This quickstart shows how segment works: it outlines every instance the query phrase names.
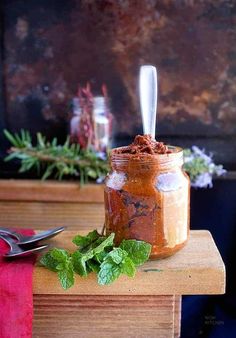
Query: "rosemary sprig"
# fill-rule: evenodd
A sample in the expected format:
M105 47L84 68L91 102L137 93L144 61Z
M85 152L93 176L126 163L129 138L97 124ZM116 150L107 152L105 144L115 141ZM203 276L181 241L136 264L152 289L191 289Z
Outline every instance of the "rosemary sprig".
M89 178L94 179L105 176L108 171L108 166L107 162L97 156L96 153L91 150L82 150L78 144L69 144L69 137L63 145L59 145L55 137L50 143L41 133L37 133L36 145L33 145L31 136L28 131L23 130L19 133L13 134L6 130L4 130L4 134L12 145L12 146L9 150L9 154L5 159L5 161L9 161L15 159L21 160L21 165L19 172L23 173L31 169L37 169L38 174L42 174L42 179L44 180L50 177L54 177L60 180L66 175L80 177L81 184L86 183Z

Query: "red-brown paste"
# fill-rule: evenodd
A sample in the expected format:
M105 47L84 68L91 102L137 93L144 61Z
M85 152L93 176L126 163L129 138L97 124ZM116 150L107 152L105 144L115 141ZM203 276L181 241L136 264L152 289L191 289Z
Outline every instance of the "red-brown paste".
M131 154L135 155L144 154L164 154L171 153L171 151L163 142L159 142L154 139L153 139L151 135L137 135L134 140L134 142L127 146L114 149L113 150L113 154Z
M130 146L117 148L112 150L110 158L112 172L107 176L105 187L105 223L107 233L115 232L115 238L117 245L124 239L138 239L143 240L152 244L152 249L151 258L163 258L171 255L183 247L187 240L189 229L189 180L186 174L182 170L182 151L180 148L167 146L160 142L153 140L150 135L138 135Z

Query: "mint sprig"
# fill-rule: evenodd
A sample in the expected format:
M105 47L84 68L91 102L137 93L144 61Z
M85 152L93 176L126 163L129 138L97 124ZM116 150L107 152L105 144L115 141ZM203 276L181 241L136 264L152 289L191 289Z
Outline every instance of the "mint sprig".
M97 274L98 284L103 285L110 284L116 280L122 273L130 277L134 277L136 272L136 267L141 265L148 260L151 250L151 244L138 240L123 240L120 246L116 247L114 244L115 233L112 233L108 236L102 236L95 230L84 236L78 235L74 237L72 241L78 248L74 252L70 253L65 250L57 248L53 248L43 255L40 261L42 265L48 269L57 273L61 286L65 289L67 289L74 285L74 277L75 273L83 277L87 277L89 273L93 272Z
M50 250L41 258L40 262L46 267L50 270L51 270L58 273L57 274L63 288L66 289L70 288L74 283L74 267L72 261L71 255L68 251L61 249L55 248Z
M147 243L143 241L133 240L134 239L130 240L123 240L120 246L121 248L127 252L129 257L133 262L136 265L134 266L139 266L143 264L144 262L148 260L151 250L151 245L147 245Z

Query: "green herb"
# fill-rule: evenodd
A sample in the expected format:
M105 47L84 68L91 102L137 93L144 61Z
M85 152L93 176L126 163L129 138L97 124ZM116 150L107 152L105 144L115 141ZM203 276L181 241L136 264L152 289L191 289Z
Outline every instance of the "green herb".
M146 243L142 241L134 240L123 240L120 246L123 250L127 251L129 258L131 258L131 259L135 265L135 266L139 266L143 264L149 257L151 250L151 245Z
M122 273L125 274L130 277L134 277L134 276L136 272L136 270L134 262L128 257L126 257L123 262L122 269Z
M51 270L58 273L57 274L62 286L64 289L68 289L70 287L74 284L74 268L72 262L71 256L67 251L62 249L55 248L50 250L41 258L40 262L50 270Z
M109 284L111 283L119 277L121 273L125 274L130 277L134 277L136 271L135 264L132 259L128 256L128 252L118 247L119 248L114 248L106 257L101 266L100 270L98 274L98 283L102 285ZM146 245L149 246L148 243L143 242L145 246Z
M115 264L119 264L122 263L127 256L129 254L126 251L121 249L122 248L116 247L118 248L114 248L107 256L107 258L111 258L111 259Z
M23 130L19 133L11 134L8 130L3 130L6 137L13 146L9 149L9 154L5 159L5 161L16 159L21 161L21 166L18 172L22 173L34 169L41 175L43 180L52 177L60 180L65 176L73 176L80 177L80 181L82 184L87 182L89 178L94 179L105 176L108 171L108 166L107 162L101 159L91 150L82 150L78 144L70 144L68 137L64 144L59 145L55 137L50 143L41 133L37 133L36 138L36 145L33 145L31 136L28 131Z
M132 240L123 240L120 246L116 247L114 244L114 233L112 233L108 236L102 236L95 230L84 236L78 235L73 238L72 242L78 247L77 250L72 253L62 249L54 248L43 255L40 261L42 265L52 271L56 272L63 288L67 289L74 284L74 275L75 273L83 277L87 277L89 273L93 272L97 274L98 283L101 285L109 284L115 281L122 273L130 277L135 277L136 267L144 263L149 257L151 250L151 245L142 241Z
M208 165L205 160L205 159L198 156L193 157L190 149L185 149L184 151L184 155L185 159L190 157L191 155L192 157L191 161L185 162L184 165L184 169L189 175L192 182L194 182L197 178L197 177L203 173L208 172Z
M120 275L121 273L121 269L119 265L113 262L113 260L108 258L101 264L100 270L98 274L98 282L100 285L104 285L109 284L116 280Z
M203 188L212 187L213 185L212 181L213 177L218 176L224 175L226 172L222 165L216 165L213 160L213 154L207 154L204 149L201 149L193 145L191 149L184 149L184 163L183 168L189 176L191 181L191 186L195 188Z
M86 261L85 257L81 252L77 251L72 254L72 259L74 270L75 272L81 276L87 276L89 271L88 270L86 265Z
M78 246L82 249L87 246L90 245L100 237L99 232L98 234L97 230L95 230L91 232L86 236L83 236L79 235L75 236L73 240L72 241L74 244Z

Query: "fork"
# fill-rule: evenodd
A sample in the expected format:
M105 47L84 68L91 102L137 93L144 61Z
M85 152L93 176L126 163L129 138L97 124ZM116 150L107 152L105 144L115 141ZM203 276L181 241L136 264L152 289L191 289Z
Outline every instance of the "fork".
M4 257L10 258L11 257L17 257L29 255L33 253L38 252L48 247L48 245L37 246L35 247L22 248L9 236L5 234L0 234L0 238L2 239L9 245L10 249L8 252L9 253L4 254Z
M0 235L2 234L6 234L11 236L17 239L17 244L20 245L35 243L44 239L47 239L57 235L58 234L64 230L65 230L65 227L57 227L50 230L44 231L40 233L35 235L29 236L24 235L17 232L9 229L7 228L0 227Z

